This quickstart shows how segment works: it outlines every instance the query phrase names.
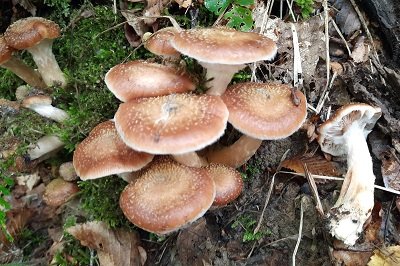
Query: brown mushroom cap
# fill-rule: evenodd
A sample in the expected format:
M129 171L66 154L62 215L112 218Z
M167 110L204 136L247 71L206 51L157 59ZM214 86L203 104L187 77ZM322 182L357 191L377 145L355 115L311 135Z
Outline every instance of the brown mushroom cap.
M153 159L153 155L135 151L128 147L120 138L117 132L113 121L106 121L98 125L90 132L89 136L80 143L76 148L73 157L73 162L77 175L83 180L99 178L105 176L139 170L146 165Z
M243 189L243 181L241 175L238 171L231 167L226 166L221 164L214 164L214 163L204 168L213 179L215 183L216 187L216 193L213 205L218 206L222 206L227 204L235 200L239 196Z
M215 194L215 185L213 180L203 169L184 166L170 161L161 161L150 166L148 170L134 182L129 184L120 195L120 206L125 216L135 225L147 231L159 234L165 234L177 230L183 226L194 221L202 216L209 208L213 202Z
M214 142L223 134L226 127L228 115L228 111L221 98L217 96L203 95L199 96L190 94L177 94L150 98L145 98L135 99L125 103L121 104L115 115L115 122L117 130L124 142L129 146L136 150L156 154L180 154L195 151L205 147Z
M289 136L299 129L305 120L307 113L305 95L298 90L295 92L301 103L297 106L292 101L290 86L284 84L262 83L254 83L248 82L246 83L240 83L230 86L221 97L227 106L229 111L229 122L236 128L243 133L254 138L264 140L281 139Z
M105 82L110 91L121 101L126 102L136 98L145 97L149 97L165 95L175 93L181 93L193 90L195 89L195 85L185 73L181 73L174 68L154 63L149 63L141 60L138 60L116 65L108 71L105 77Z
M52 103L52 99L50 96L46 95L33 95L25 98L22 102L22 106L26 108L32 108L36 105L51 105Z
M345 144L345 140L344 135L351 126L357 126L363 130L365 138L369 134L382 113L380 108L361 103L352 103L341 107L341 108L336 111L334 115L322 124L318 129L318 141L323 151L334 156L339 156L347 154L347 148Z
M44 39L53 39L59 37L60 33L60 29L58 25L54 22L40 17L28 17L17 21L10 25L6 30L4 34L7 44L16 49L21 50L34 46L40 42Z
M68 182L60 178L56 178L51 181L46 187L45 192L43 196L43 200L45 201L47 205L56 207L60 206L65 203L73 196L79 191L79 189L76 183Z
M178 56L181 54L172 46L171 41L174 36L178 31L173 27L168 27L159 30L151 35L144 43L144 47L148 50L154 54L161 56Z
M183 30L176 34L171 43L174 48L181 53L202 62L233 65L238 64L243 64L263 60L269 60L273 58L277 51L277 47L274 41L260 34L251 32L241 32L228 28L216 27L218 28L203 28Z
M10 59L12 55L13 51L15 51L15 49L14 49L8 45L7 44L5 40L4 36L0 36L0 64L2 64Z

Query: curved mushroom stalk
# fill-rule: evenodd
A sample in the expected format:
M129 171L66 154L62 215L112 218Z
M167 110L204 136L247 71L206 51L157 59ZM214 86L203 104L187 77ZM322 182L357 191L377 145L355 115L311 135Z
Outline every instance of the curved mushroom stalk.
M42 161L48 158L54 153L56 152L64 146L64 143L59 137L50 135L46 135L38 140L33 148L29 149L27 153L29 156L29 160L34 160L39 159L37 160Z
M256 152L261 145L263 141L246 135L243 135L233 144L231 146L225 147L219 150L210 152L207 155L207 160L211 163L217 163L230 166L234 168L238 168L249 160Z
M200 167L209 165L206 159L198 155L197 152L193 151L195 152L190 152L182 154L173 154L172 156L175 161L187 166L196 167Z
M52 47L53 41L52 39L45 39L36 45L27 49L27 51L31 53L34 60L38 68L39 73L41 74L43 79L46 84L50 86L55 85L60 85L61 87L65 87L67 83L64 73L62 72L52 51Z
M338 200L328 215L330 219L329 224L331 234L348 245L354 245L362 231L364 224L370 215L374 205L374 182L375 178L372 166L372 159L369 153L368 146L364 136L364 131L357 126L354 126L344 134L344 137L348 152L347 154L348 170Z

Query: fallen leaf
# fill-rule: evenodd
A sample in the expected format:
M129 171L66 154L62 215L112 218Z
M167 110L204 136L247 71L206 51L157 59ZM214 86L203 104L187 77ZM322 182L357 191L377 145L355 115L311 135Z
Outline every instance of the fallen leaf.
M357 14L354 9L351 3L347 0L335 0L337 1L332 1L334 2L332 6L338 11L335 17L336 22L344 35L348 36L355 32L356 31L361 29L361 24Z
M382 152L380 158L382 162L381 169L381 171L385 187L394 189L400 191L400 166L399 159L395 154L395 150L392 148L388 148L386 151Z
M34 186L38 184L40 180L40 176L39 176L37 171L31 174L23 175L16 177L17 184L22 186L26 186L29 192L30 191L31 191Z
M143 248L139 246L140 242L138 235L134 232L118 229L114 230L110 229L102 222L93 221L75 225L66 229L66 231L72 235L81 242L82 245L96 250L100 261L100 265L105 266L112 266L116 265L121 266L137 266L144 265L146 258L145 252Z
M381 265L388 266L396 266L400 265L400 246L389 246L391 247L386 247L374 250L374 254L371 258L367 265L370 266L383 266Z
M333 252L332 250L332 255L335 260L336 265L357 266L362 265L366 265L372 253L371 251L359 251L339 250L334 250Z
M351 56L352 57L354 62L356 63L360 63L365 62L368 60L368 56L369 52L366 46L364 41L366 37L360 36L354 46Z

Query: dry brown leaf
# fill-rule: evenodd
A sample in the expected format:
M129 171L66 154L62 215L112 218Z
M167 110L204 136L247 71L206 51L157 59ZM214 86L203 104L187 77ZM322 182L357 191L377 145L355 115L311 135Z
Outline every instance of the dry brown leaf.
M282 163L282 167L287 168L297 173L303 173L304 175L303 163L307 164L308 169L311 174L330 176L340 176L343 174L340 169L335 162L329 161L325 159L322 155L317 155L303 154L301 155L297 155L291 158L287 159Z
M332 253L333 258L335 259L336 265L355 266L366 265L372 253L371 251L359 251L339 250L334 250Z
M72 235L81 242L82 245L96 250L100 261L100 265L105 266L112 266L116 265L123 266L135 266L144 265L146 259L144 249L139 246L139 236L134 232L122 230L110 230L105 224L101 222L94 221L76 225L66 229L66 231Z
M381 160L382 162L381 171L385 187L394 189L400 191L400 164L397 157L395 155L395 151L393 148L389 148L389 149L381 154Z
M368 60L369 52L364 42L365 38L366 37L360 36L354 46L351 56L352 57L354 62L356 63L360 63L365 62Z
M374 250L374 254L371 258L367 265L370 266L383 266L381 265L388 266L396 266L400 265L400 246L392 246L388 247Z

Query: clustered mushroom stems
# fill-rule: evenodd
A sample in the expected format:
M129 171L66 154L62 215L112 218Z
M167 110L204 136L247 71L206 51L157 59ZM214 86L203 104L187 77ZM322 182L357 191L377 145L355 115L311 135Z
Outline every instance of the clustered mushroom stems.
M43 89L47 87L47 86L43 81L38 73L30 67L17 57L11 56L9 60L7 61L2 63L1 66L9 70L15 74L23 80L28 84L34 87Z
M56 59L52 50L53 39L45 39L33 47L27 48L27 51L30 52L38 68L39 73L41 74L44 81L48 86L56 85L60 85L62 87L66 87L66 79L58 64Z
M345 143L347 150L347 157L348 171L341 189L339 197L333 208L331 209L330 214L332 217L331 226L332 224L331 233L336 237L342 240L347 244L354 244L358 238L358 234L362 232L363 225L370 215L374 204L374 186L375 176L373 172L372 158L371 158L363 130L357 125L352 125L344 135Z

